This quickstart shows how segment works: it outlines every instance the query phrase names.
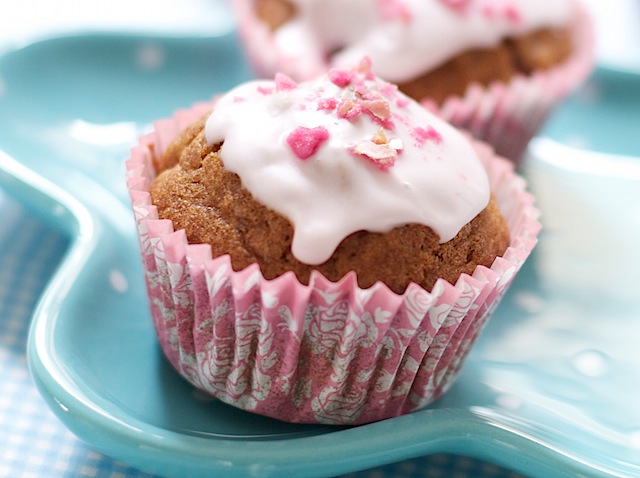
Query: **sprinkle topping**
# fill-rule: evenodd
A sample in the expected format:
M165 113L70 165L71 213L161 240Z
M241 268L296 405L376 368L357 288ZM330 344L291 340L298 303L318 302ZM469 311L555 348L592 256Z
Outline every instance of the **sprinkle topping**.
M515 24L520 24L523 20L521 11L514 5L507 5L504 10L505 14L505 17L509 20Z
M412 19L412 14L411 9L404 0L378 0L378 5L381 12L381 18L386 21L399 20L405 23L409 23Z
M276 91L282 91L294 89L297 87L297 83L287 76L281 73L276 73L275 77L275 81Z
M463 13L468 10L469 6L470 6L471 0L439 0L448 7L458 12L462 12Z
M334 84L340 87L344 87L348 86L351 82L353 78L352 73L345 70L335 69L337 68L333 68L328 71L329 78Z
M322 143L329 139L329 133L326 128L321 126L313 128L299 127L289 134L287 138L287 143L291 148L296 156L301 160L305 160L314 155Z
M272 81L257 81L241 85L220 99L206 125L206 137L209 144L221 143L220 156L226 169L237 174L245 188L260 202L289 219L293 226L292 254L306 264L320 264L327 260L344 237L361 230L384 232L403 224L420 223L431 227L445 243L486 206L489 198L489 187L486 174L469 142L453 128L398 91L394 86L375 77L371 71L371 63L366 57L350 70L335 69L315 81L298 83L281 74Z
M413 137L414 137L419 145L424 145L428 141L432 141L436 143L440 143L443 139L441 135L431 126L427 126L426 128L420 127L416 127L412 132Z

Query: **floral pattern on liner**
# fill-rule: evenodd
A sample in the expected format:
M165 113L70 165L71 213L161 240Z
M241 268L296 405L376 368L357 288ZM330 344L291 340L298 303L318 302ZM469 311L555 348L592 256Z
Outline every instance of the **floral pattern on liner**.
M413 283L402 296L394 293L380 282L367 290L358 287L353 273L334 283L315 272L308 286L300 284L291 272L273 280L265 280L256 264L238 272L232 270L228 256L212 258L210 245L188 244L184 230L174 231L171 221L158 219L157 210L150 202L149 185L154 176L152 156L161 153L180 130L209 110L212 104L200 104L156 125L155 132L143 137L127 162L128 184L138 231L152 316L162 350L177 371L193 385L238 408L290 422L337 424L360 424L388 418L423 408L449 388L470 348L536 242L540 226L532 196L525 191L525 182L514 174L511 162L495 157L489 147L477 145L490 176L492 189L511 229L511 246L490 268L478 267L472 276L462 275L455 285L439 280L430 293Z
M519 163L531 138L537 133L555 106L578 87L593 70L595 49L594 26L584 4L576 0L577 14L573 24L573 39L574 51L569 60L547 71L537 72L529 76L519 75L506 84L497 82L487 87L479 84L470 85L463 96L450 96L440 107L426 97L422 101L424 106L457 127L471 132L474 137L492 145L499 155ZM252 0L232 0L231 4L238 19L238 30L249 59L258 75L271 78L276 71L285 73L297 80L313 79L321 71L317 68L307 71L300 71L300 62L281 54L268 27L255 16Z

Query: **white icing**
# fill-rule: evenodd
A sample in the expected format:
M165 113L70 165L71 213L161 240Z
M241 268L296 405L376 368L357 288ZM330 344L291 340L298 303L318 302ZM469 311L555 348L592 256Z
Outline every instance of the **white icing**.
M315 72L323 67L326 55L340 49L332 58L331 63L341 67L351 67L365 55L372 59L377 74L390 82L405 82L431 70L457 54L470 49L495 46L504 38L518 35L543 27L558 27L569 24L575 6L573 0L454 0L450 2L442 0L289 0L296 6L298 14L274 33L276 46L298 72ZM447 3L463 4L459 9Z
M206 125L206 137L209 144L223 143L220 152L225 168L238 174L243 184L258 201L289 219L293 225L292 253L300 261L311 265L325 262L345 237L357 231L385 232L400 225L418 223L431 227L444 243L452 238L487 205L490 193L487 175L469 141L452 127L436 117L386 83L366 73L358 74L347 87L339 87L326 76L297 86L286 80L249 82L234 89L220 99ZM323 128L328 133L315 152L306 159L300 159L287 139L301 128ZM370 106L373 113L364 112L351 119L340 118L339 108L318 109L319 102L328 99L349 100ZM393 165L374 159L380 150L391 157ZM386 138L388 144L376 145L371 139ZM392 116L385 121L385 106L390 107ZM364 99L373 99L373 103L360 103ZM367 152L365 156L356 154L354 150ZM432 131L422 136L415 133Z

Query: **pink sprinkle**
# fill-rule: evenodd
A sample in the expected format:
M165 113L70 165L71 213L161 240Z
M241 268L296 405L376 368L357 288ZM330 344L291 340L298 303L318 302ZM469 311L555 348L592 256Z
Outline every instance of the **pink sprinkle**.
M390 97L397 93L398 88L397 85L390 83L386 83L380 88L380 92L387 97Z
M409 116L398 114L400 113L395 112L392 116L393 120L394 120L406 126L410 126L410 121L408 117Z
M353 78L353 73L348 71L342 70L335 68L331 68L328 72L328 76L331 82L340 87L343 88L349 85Z
M259 93L266 96L267 95L271 95L274 91L274 89L273 88L260 85L260 86L257 87L258 94Z
M382 119L376 116L368 110L364 110L365 113L369 115L369 116L373 122L374 123L382 127L387 130L392 131L396 130L395 129L395 124L392 119Z
M405 98L401 97L396 100L396 105L400 108L404 108L410 104L410 100L407 98Z
M521 14L519 10L516 6L512 5L508 5L510 6L505 7L504 14L506 18L510 21L515 24L519 24L522 22L522 18Z
M238 96L234 96L233 101L235 103L241 103L246 101L246 99L242 97Z
M357 72L362 74L366 77L364 78L370 80L375 79L372 71L372 62L369 56L364 56L361 60L357 68Z
M370 91L364 82L365 81L360 81L355 85L354 90L360 97L364 98L368 97L372 97L369 93Z
M320 98L322 99L318 100L318 104L317 109L320 110L334 110L337 106L338 102L337 99L333 98Z
M367 100L362 101L358 104L359 112L367 114L375 124L379 125L386 129L391 131L395 129L395 125L392 119L392 114L389 102L383 98L371 101Z
M438 113L440 109L439 107L433 100L427 99L428 100L423 100L420 105L428 111L434 114L438 114Z
M362 99L363 100L368 101L372 101L380 99L384 99L384 97L377 92L376 91L364 88L364 85L361 86L365 89L362 89L362 93L359 93Z
M385 172L389 170L394 165L398 155L398 151L388 144L377 144L371 141L366 141L356 145L352 150L352 154L363 157L367 159L381 170Z
M488 19L492 19L496 17L496 11L494 6L492 5L484 5L482 9L482 14Z
M309 128L303 127L299 127L290 133L286 140L296 156L301 160L305 160L314 155L322 143L329 138L329 133L326 128L322 127Z
M276 91L282 91L291 90L297 88L297 83L287 76L281 73L276 73L275 77Z
M370 113L381 120L385 120L391 117L391 113L390 106L387 100L381 99L375 99L377 100L366 101L362 101L362 107L365 111Z
M464 13L470 7L471 0L439 0L443 3L448 7L460 13Z
M438 132L432 127L428 125L427 129L419 127L415 128L412 132L412 135L416 140L421 147L428 141L432 141L437 144L441 143L442 139L442 135Z
M403 0L378 0L379 7L381 11L381 16L383 20L389 21L400 20L408 24L412 19L412 13L410 9Z
M344 100L339 104L337 113L340 118L348 119L349 120L357 118L362 112L362 107L351 100Z

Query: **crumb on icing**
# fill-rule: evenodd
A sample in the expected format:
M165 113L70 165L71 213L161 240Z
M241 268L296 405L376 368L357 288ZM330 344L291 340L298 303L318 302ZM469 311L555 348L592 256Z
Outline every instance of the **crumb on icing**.
M439 0L448 7L460 13L465 13L468 9L472 0Z
M398 90L399 89L397 85L392 83L384 83L380 88L380 93L381 93L385 96L390 97L394 95Z
M380 120L388 120L391 116L391 109L389 103L386 99L382 98L378 98L371 100L364 100L361 104L364 111L372 115Z
M339 118L344 119L351 120L357 118L362 112L362 106L355 101L351 99L343 99L339 104L337 108L337 113Z
M391 131L395 128L392 118L392 109L390 101L387 97L394 97L398 91L396 86L389 83L378 81L373 88L368 82L373 78L370 60L365 57L353 70L333 68L327 72L327 79L340 89L345 90L343 97L339 100L334 97L321 97L316 99L318 111L334 112L338 119L352 122L364 115L368 116L373 123L380 126L371 139L346 148L354 155L368 159L381 170L386 172L394 165L399 152L403 149L403 141L397 138L389 140L384 130ZM297 127L287 138L288 143L298 158L306 159L315 154L320 143L328 138L326 130L320 131L316 128Z
M287 143L298 158L304 161L314 155L322 143L329 139L329 133L327 129L323 127L308 128L304 127L298 127L287 136Z
M403 146L401 140L393 141L381 144L377 143L373 140L369 141L363 141L355 146L352 151L355 155L363 157L367 159L382 171L387 172L395 163L399 153L402 149Z
M328 110L330 111L335 110L338 104L338 100L334 98L320 98L318 101L317 105L317 109L320 110Z
M379 6L381 19L387 21L399 20L405 23L409 23L412 19L413 16L411 10L404 0L378 0L378 4Z
M413 128L412 135L420 146L424 145L429 141L439 144L443 140L442 135L431 126L427 126L426 128L419 127Z
M352 87L355 94L350 98L343 99L337 106L338 117L342 119L354 120L363 113L368 115L378 124L388 129L393 129L394 125L391 119L391 106L387 97L393 96L397 91L397 86L389 83L384 82L377 89L373 89L366 83L375 79L372 69L371 60L365 55L354 70L342 70L334 68L329 71L329 78L334 84L342 88Z
M343 88L349 85L353 78L353 73L349 71L341 69L333 68L328 71L328 76L331 82L338 86Z
M515 24L520 24L522 21L522 16L520 10L514 5L507 5L505 8L504 13L505 17L510 21Z
M375 76L372 69L372 59L368 56L364 56L360 61L356 68L356 72L364 75L364 79L371 81L375 79Z
M388 140L383 128L379 128L372 138L372 141L377 144L384 144L388 143Z
M284 91L294 89L298 87L297 83L288 76L281 73L276 73L275 78L274 77L275 83L276 91Z
M364 141L359 143L352 149L352 153L356 155L367 159L382 171L386 172L394 165L399 153L403 150L403 143L401 139L397 138L389 140L385 132L385 128L379 128L369 141Z
M263 94L261 95L267 96L273 94L274 90L274 88L265 86L263 85L258 85L257 88L258 93Z
M495 6L491 4L485 4L481 9L481 13L485 18L490 20L495 18L497 16L497 12Z
M522 13L518 7L513 2L509 3L509 2L501 7L493 3L486 3L480 6L479 7L480 14L489 20L500 18L506 19L510 22L517 25L523 21ZM471 0L439 0L445 5L457 13L465 15L471 12L472 2Z

